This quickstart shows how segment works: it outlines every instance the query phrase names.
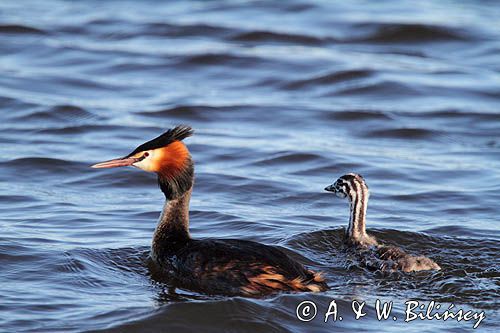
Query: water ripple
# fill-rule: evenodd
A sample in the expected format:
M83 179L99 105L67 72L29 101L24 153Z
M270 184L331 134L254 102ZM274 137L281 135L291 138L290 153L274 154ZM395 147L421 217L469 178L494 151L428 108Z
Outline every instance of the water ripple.
M2 212L0 243L0 327L8 332L153 331L203 331L304 332L355 331L380 332L465 331L471 323L426 321L407 323L377 321L373 301L380 299L394 300L396 316L403 318L405 299L433 300L476 311L485 310L487 319L479 329L498 331L499 242L500 158L499 76L499 8L490 1L455 5L437 1L408 2L254 1L160 2L67 2L51 1L0 2L0 151L0 208ZM158 280L148 258L151 239L164 200L155 175L132 168L97 170L88 167L96 162L125 155L141 143L182 122L194 126L196 135L186 140L196 166L196 180L191 202L191 235L196 238L220 237L254 240L279 247L310 268L323 272L331 289L321 294L285 294L253 300L202 295L176 287L172 281ZM380 241L430 256L443 267L443 271L388 275L364 270L341 249L350 207L322 189L346 172L361 172L371 188L368 228ZM349 313L352 299L367 300L368 315L359 321L348 316L341 322L325 324L320 316L306 325L295 318L295 306L307 298L323 309L335 298L341 312Z
M383 24L379 23L375 24L369 23L357 24L355 28L370 32L363 37L354 40L361 42L390 43L425 42L454 41L463 41L469 38L465 32L447 27L429 25L413 24Z
M15 24L0 24L0 35L1 33L8 34L33 34L38 35L36 34L42 35L46 34L46 32L42 30L30 26Z

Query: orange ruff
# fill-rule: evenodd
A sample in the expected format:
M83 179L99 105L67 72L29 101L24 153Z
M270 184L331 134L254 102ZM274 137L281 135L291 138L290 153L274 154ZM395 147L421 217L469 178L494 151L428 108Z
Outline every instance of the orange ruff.
M154 158L153 165L153 170L161 174L169 179L175 178L180 172L184 170L189 159L190 155L188 150L186 146L180 141L175 141L165 147L159 148L155 154L159 154Z

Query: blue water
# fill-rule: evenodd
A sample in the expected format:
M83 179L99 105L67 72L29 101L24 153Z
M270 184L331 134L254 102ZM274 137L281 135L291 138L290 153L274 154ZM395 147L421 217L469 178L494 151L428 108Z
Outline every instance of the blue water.
M416 299L486 313L477 331L498 331L500 271L500 232L498 226L500 191L500 5L494 1L213 1L175 1L171 2L95 1L47 1L1 1L0 6L0 268L0 331L73 332L100 330L115 332L158 332L227 331L244 332L419 331L459 332L472 330L473 322L420 320L404 323L405 300ZM324 272L331 290L320 294L286 294L264 299L212 297L170 287L151 278L147 263L150 240L164 200L154 176L134 169L94 170L88 166L96 162L125 155L138 145L181 123L192 125L197 134L186 141L195 161L196 181L191 206L191 235L198 238L210 237L247 239L283 247L307 266ZM386 276L364 270L351 263L340 249L342 232L348 218L348 204L322 190L347 171L363 174L371 190L367 227L379 240L434 259L444 269L438 272ZM316 303L320 314L311 322L296 319L296 306L306 299ZM378 321L374 313L375 300L394 301L396 320ZM323 323L323 314L332 300L336 300L344 321ZM356 321L350 307L353 299L367 302L368 315Z

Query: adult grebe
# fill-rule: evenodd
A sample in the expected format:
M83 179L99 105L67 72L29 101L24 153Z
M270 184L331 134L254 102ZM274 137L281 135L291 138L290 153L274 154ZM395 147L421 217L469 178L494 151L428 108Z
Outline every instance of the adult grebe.
M151 258L158 268L181 287L209 294L238 295L256 297L274 293L280 291L311 291L315 292L327 290L327 286L320 274L307 269L282 251L274 247L250 241L231 239L212 239L196 240L191 238L189 232L189 205L194 179L194 166L189 152L182 140L192 135L192 129L187 126L177 126L154 139L141 145L125 157L96 164L92 168L111 168L125 166L133 166L149 172L155 172L158 176L158 183L166 198L166 202L152 240Z
M436 264L433 260L423 256L415 256L408 254L398 247L380 245L374 237L368 235L365 228L366 222L366 214L369 195L369 190L362 176L358 174L351 173L342 176L333 184L326 187L326 191L334 192L337 196L343 198L347 197L350 203L350 216L349 223L346 233L346 240L347 244L355 249L360 258L362 263L368 267L388 271L401 270L405 272L427 270L439 270L440 266Z

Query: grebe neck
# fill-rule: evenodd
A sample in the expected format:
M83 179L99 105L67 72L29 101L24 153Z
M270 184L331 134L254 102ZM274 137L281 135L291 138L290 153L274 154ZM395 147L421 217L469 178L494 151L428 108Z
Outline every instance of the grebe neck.
M350 216L349 223L347 231L347 235L352 239L357 239L365 235L366 235L366 215L367 207L368 195L364 193L362 189L358 189L360 190L354 192L350 198Z
M189 205L191 196L192 188L190 188L183 194L175 198L166 201L153 237L152 250L152 257L156 260L173 253L181 247L190 239L189 228Z
M376 239L366 234L366 216L369 194L368 188L358 183L353 186L348 196L350 203L350 215L349 224L347 230L347 239L349 243L365 246L377 245Z

